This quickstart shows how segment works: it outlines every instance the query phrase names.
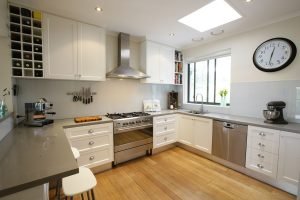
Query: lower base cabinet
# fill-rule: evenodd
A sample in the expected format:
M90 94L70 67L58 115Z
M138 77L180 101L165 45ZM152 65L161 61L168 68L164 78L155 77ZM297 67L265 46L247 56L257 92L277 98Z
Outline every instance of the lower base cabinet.
M70 145L78 149L80 153L80 157L78 158L78 162L79 166L84 166L89 168L94 167L113 162L114 161L113 150L113 123L102 123L104 124L91 125L65 129Z
M300 169L300 134L293 133L287 132L281 132L280 137L279 155L278 166L278 170L277 179L279 182L291 184L295 186L295 191L297 191L297 187L299 183Z
M247 147L247 156L246 167L257 172L265 175L274 179L274 182L284 187L286 191L287 191L296 195L298 190L299 179L300 173L300 134L269 129L257 127L249 126L248 132Z
M154 117L153 120L153 147L154 149L157 148L170 144L175 143L177 138L176 135L176 115L163 115L165 116Z
M182 143L200 150L207 153L211 154L212 144L212 133L213 121L214 120L205 118L189 116L185 115L179 115L178 120L178 142Z

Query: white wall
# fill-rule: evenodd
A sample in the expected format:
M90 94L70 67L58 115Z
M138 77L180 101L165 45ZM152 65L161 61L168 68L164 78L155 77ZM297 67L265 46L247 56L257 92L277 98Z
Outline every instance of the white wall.
M208 56L224 50L230 50L232 58L231 79L231 104L229 108L222 108L214 106L205 106L205 109L212 112L217 112L238 115L262 118L262 110L266 108L266 103L275 100L281 100L286 102L287 106L285 110L285 116L291 121L295 121L296 109L296 87L300 85L300 17L296 17L291 19L273 24L262 28L209 43L183 50L184 58L186 62L195 59ZM292 64L280 71L271 73L263 72L257 69L254 65L252 60L253 54L258 45L267 40L275 37L283 37L291 39L296 45L298 49L298 54ZM199 106L184 103L184 108L197 109ZM184 98L186 95L186 89L181 92Z
M11 74L10 61L11 60L10 53L9 39L8 35L7 24L7 18L6 9L7 3L5 0L1 0L0 3L0 99L2 99L2 92L4 88L7 88L11 90L12 86ZM13 111L12 96L8 96L5 99L10 113Z
M125 80L111 79L104 82L71 81L47 80L34 80L18 79L17 82L20 88L20 92L18 98L18 113L24 114L24 103L29 102L33 102L37 100L37 98L44 97L55 104L53 111L57 112L56 118L71 118L77 116L104 114L114 112L123 112L142 111L142 103L144 99L160 99L162 108L167 108L167 93L173 90L176 90L176 86L168 85L141 84L139 80ZM67 96L66 93L75 91L80 89L83 87L91 87L93 92L94 91L98 93L94 97L94 103L87 105L85 105L79 102L72 102L72 96ZM109 71L117 66L117 36L107 35L107 39L106 43L107 47L107 71ZM130 60L131 66L137 69L139 68L139 52L140 44L137 42L130 41L131 54L131 58Z
M299 80L300 68L300 31L300 17L296 17L288 20L277 23L252 31L213 42L202 45L192 48L183 50L185 60L189 60L194 58L212 54L221 50L231 49L232 63L231 82L246 82L269 81L292 80ZM252 57L255 50L262 42L275 37L284 37L288 38L294 42L298 48L298 55L290 66L280 71L271 73L262 72L255 67L252 60Z

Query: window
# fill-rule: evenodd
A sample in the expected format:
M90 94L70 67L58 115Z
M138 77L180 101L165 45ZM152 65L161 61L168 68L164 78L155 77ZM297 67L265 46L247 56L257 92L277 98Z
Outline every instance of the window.
M221 97L218 93L225 88L228 92L226 97L227 105L231 104L230 103L230 83L231 61L231 56L229 55L224 56L202 60L197 62L193 62L188 64L188 99L187 97L189 103L202 103L202 95L203 97L203 103L206 104L219 105L221 102Z

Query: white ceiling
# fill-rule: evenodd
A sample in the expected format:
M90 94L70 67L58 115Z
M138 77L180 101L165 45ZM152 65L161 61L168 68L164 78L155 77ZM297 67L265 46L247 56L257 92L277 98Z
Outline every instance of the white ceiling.
M219 27L212 30L201 33L178 22L177 20L190 13L213 1L211 0L118 0L9 0L12 2L28 6L34 8L88 23L98 25L105 28L109 31L118 32L125 32L137 37L145 38L179 48L182 48L211 41L259 27L277 21L300 15L300 0L254 0L250 3L245 3L245 0L225 0L243 16L243 18ZM224 29L225 33L219 36L211 36L210 32L219 30ZM198 42L193 42L191 38L201 38L202 36L205 40ZM95 12L95 6L99 6L103 8L103 12ZM175 37L170 37L168 33L175 33Z

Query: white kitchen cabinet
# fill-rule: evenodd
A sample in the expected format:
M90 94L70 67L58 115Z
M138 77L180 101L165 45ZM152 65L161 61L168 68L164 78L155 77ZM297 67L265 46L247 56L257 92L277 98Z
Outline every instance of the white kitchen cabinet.
M52 79L66 79L64 80L72 79L72 80L77 78L77 51L78 47L77 36L77 22L71 20L48 14L43 14L43 23L44 39L43 43L45 53L44 58L45 66L44 64L45 72L45 77Z
M78 158L78 162L79 166L94 167L113 162L114 158L113 153L113 123L102 123L104 124L91 125L65 129L65 132L69 141L70 145L78 149L80 153L80 157Z
M248 126L247 146L246 159L246 167L253 170L266 175L275 179L277 175L278 159L279 137L280 131L276 130L258 127L252 126Z
M160 147L170 144L175 143L177 138L176 133L176 115L163 115L165 116L154 117L153 120L153 147L154 149Z
M150 76L150 78L144 79L141 81L145 83L166 84L174 84L174 64L173 64L175 57L174 53L175 49L170 47L153 42L150 41L146 41L142 43L141 48L141 68L143 72Z
M212 122L214 122L210 119L203 118L199 117L188 116L184 115L180 115L178 125L179 129L178 134L178 142L191 146L207 153L211 153L212 143Z
M197 117L195 118L194 119L194 147L202 151L209 153L211 153L212 147L212 127L213 121L210 119L209 119Z
M104 29L91 25L80 23L78 25L78 72L80 80L105 81L106 77L106 62L105 33Z
M94 26L77 22L75 21L52 15L48 14L43 14L44 37L45 67L45 78L53 79L74 80L80 80L103 81L105 80L106 72L105 31L101 28Z
M293 133L287 132L281 132L280 135L279 159L278 164L278 171L277 178L279 182L286 182L291 184L295 186L294 190L297 191L297 187L299 183L300 167L300 134Z
M178 126L179 130L178 131L178 142L191 146L193 145L193 141L194 127L194 122L193 117L183 115L179 115L179 119Z

